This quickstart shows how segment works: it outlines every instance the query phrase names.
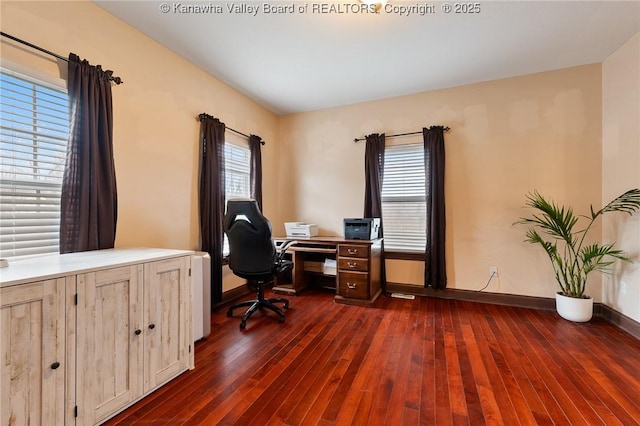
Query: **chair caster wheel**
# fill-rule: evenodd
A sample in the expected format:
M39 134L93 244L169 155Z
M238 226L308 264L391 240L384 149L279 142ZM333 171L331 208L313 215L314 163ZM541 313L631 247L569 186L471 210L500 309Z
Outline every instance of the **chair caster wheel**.
M226 312L227 317L231 317L232 315L232 310L231 309Z
M242 330L244 330L246 327L246 323L245 321L241 321L239 328Z
M284 309L288 309L289 308L289 304L287 303L286 302L283 306Z
M285 319L285 317L280 317L278 321L281 323L284 323Z

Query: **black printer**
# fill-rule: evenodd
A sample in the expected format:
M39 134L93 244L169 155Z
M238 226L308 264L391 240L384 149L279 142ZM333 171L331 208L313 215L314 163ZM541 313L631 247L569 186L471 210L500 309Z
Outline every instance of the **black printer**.
M345 239L364 240L373 240L379 238L380 218L344 218L344 233Z

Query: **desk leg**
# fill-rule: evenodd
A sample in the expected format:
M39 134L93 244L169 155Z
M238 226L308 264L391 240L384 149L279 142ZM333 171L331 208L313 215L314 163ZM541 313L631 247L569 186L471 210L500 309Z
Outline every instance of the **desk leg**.
M294 265L292 274L293 282L293 288L295 293L300 292L306 285L304 274L304 259L305 257L303 252L299 251L295 251L293 255L293 259Z

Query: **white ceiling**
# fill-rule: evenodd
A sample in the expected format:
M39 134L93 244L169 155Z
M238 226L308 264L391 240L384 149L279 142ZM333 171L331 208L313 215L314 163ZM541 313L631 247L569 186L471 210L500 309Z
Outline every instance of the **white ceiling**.
M286 114L350 104L603 61L622 44L640 30L640 1L480 1L478 14L446 13L442 11L443 2L389 0L386 8L430 4L435 13L405 16L383 9L379 14L351 13L359 4L357 0L341 2L318 0L287 2L245 1L93 1L97 4L150 37L277 114ZM180 7L186 5L210 5L222 7L222 13L180 13ZM294 6L294 13L265 13L264 3ZM228 11L227 6L258 6L258 15ZM312 13L314 8L331 8L340 13ZM169 13L161 13L162 4L169 5ZM298 9L308 4L306 14Z

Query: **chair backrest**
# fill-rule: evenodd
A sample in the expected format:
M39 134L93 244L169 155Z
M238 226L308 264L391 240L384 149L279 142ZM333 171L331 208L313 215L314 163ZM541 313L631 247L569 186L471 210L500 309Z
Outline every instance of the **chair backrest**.
M276 251L275 246L271 238L271 225L268 219L263 216L255 200L237 199L227 201L227 211L224 218L223 226L228 238L230 250L229 257L229 267L236 275L246 278L257 278L273 274Z

